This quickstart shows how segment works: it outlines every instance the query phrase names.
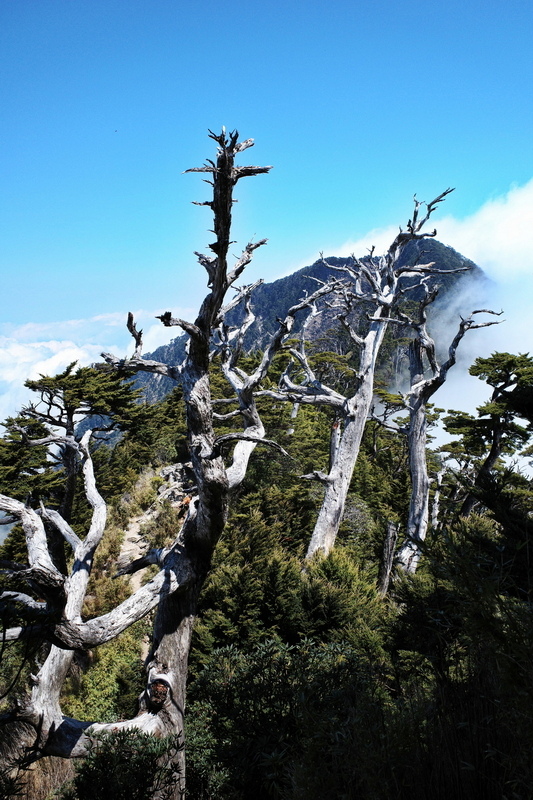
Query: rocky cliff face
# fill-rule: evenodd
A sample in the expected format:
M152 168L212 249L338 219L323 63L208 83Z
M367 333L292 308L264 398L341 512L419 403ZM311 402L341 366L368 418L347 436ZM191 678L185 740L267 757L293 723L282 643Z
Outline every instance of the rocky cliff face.
M487 280L481 269L473 262L452 249L433 239L412 242L405 252L401 265L434 262L437 269L449 271L450 275L437 275L432 280L440 285L439 295L431 311L432 318L445 317L452 307L467 313L473 309L471 297L476 294L482 294ZM312 291L316 286L314 279L325 281L333 274L339 277L339 273L327 266L321 260L273 282L260 285L254 292L252 304L256 318L245 338L245 345L248 350L263 350L276 326L277 319L285 316L287 309L300 300L306 291ZM175 385L169 378L140 373L136 384L142 387L149 402L158 401ZM164 363L179 363L184 359L186 337L181 335L168 344L155 350L149 357ZM325 313L318 316L309 329L309 337L314 338L335 336L334 313ZM333 267L348 264L349 258L331 257L324 260ZM237 309L228 317L228 323L235 326L239 323L242 309ZM468 272L458 273L452 271L465 268ZM409 299L417 299L414 292L409 295ZM469 303L466 307L461 299Z

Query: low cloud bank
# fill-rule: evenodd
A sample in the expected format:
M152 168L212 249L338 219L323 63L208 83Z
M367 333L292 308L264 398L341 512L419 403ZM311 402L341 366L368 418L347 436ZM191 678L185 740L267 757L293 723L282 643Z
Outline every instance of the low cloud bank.
M127 313L117 313L100 315L85 319L65 320L47 323L30 322L20 326L6 324L0 325L0 421L11 415L17 414L21 407L30 401L32 394L23 384L28 379L34 379L41 375L53 375L59 373L75 360L81 367L99 361L102 351L108 351L122 357L133 351L133 343L125 324ZM164 327L155 317L162 310L150 311L141 310L134 313L138 326L144 329L144 352L151 352L177 335L176 330ZM190 315L190 308L178 312L184 316Z
M24 387L24 382L28 379L34 379L41 375L54 375L65 369L70 363L77 361L80 366L85 366L99 359L101 348L98 344L79 345L74 341L66 339L31 342L21 341L13 337L0 336L0 420L4 420L7 416L17 414L21 407L30 401L33 393Z
M520 278L533 279L533 178L523 186L514 186L505 195L489 200L473 214L460 220L450 216L432 216L431 226L436 227L438 240L452 247L479 265L492 280L499 282L514 281ZM327 254L340 256L363 255L374 246L377 253L384 253L399 231L396 225L373 229L360 239L347 241L339 249Z

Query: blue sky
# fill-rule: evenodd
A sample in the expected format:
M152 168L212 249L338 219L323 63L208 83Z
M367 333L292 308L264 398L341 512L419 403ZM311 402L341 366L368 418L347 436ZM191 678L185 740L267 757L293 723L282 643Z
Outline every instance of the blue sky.
M383 243L409 215L413 193L428 201L449 185L457 187L437 220L440 238L480 263L497 284L495 301L506 304L507 323L488 335L479 349L533 349L528 310L533 286L533 74L533 8L529 0L398 2L394 0L233 2L149 0L6 0L0 8L1 125L0 178L0 419L24 399L19 386L28 375L55 371L76 358L83 364L96 359L102 348L124 352L128 342L123 323L127 310L136 311L147 332L147 349L169 338L152 318L165 309L192 317L204 290L205 276L192 254L208 244L209 212L190 203L208 197L199 176L181 174L214 154L206 129L235 128L257 145L245 155L254 163L275 165L270 175L239 183L234 234L240 246L253 237L270 239L257 255L247 277L271 280L314 260L320 251L333 254Z

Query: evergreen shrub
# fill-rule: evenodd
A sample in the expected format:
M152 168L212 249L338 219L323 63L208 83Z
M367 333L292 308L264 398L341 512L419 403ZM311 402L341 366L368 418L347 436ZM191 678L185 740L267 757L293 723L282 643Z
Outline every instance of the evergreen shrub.
M78 765L76 775L72 782L57 795L63 800L149 800L157 795L158 800L166 800L172 797L176 781L177 773L172 763L180 747L179 736L158 738L134 729L121 729L108 733L96 733L92 738L92 746L88 756Z

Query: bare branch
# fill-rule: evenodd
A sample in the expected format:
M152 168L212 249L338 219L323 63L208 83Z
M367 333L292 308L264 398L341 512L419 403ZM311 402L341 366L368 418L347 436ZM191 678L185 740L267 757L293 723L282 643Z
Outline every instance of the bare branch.
M290 457L289 453L277 443L273 441L246 433L240 432L225 434L215 439L212 451L211 458L216 458L220 456L222 447L224 444L235 441L240 442L247 442L264 445L271 447L287 457Z
M327 405L341 409L345 406L346 399L340 395L339 396L307 392L304 387L289 383L286 389L279 391L269 389L254 391L254 397L267 397L284 402L299 403L318 406L323 405Z
M78 452L79 450L79 444L73 436L63 436L55 434L50 434L49 436L38 439L30 439L27 435L27 433L23 427L15 424L11 426L11 430L21 433L25 444L29 446L60 445L68 447ZM42 420L42 418L38 411L34 414L28 411L28 415Z
M30 625L26 626L21 626L5 629L2 631L2 638L4 642L23 641L37 637L42 638L46 630L45 626L41 625Z
M195 251L194 253L197 257L199 262L206 270L208 274L208 285L210 288L213 284L214 277L216 273L217 265L217 258L212 258L203 254L199 252ZM212 203L205 203L201 205L208 205L212 206Z
M137 329L132 312L129 311L127 321L127 328L130 333L134 339L135 343L135 349L134 353L133 358L140 358L142 351L142 337L143 331Z
M153 548L144 555L123 567L119 568L115 575L112 577L116 578L125 575L134 573L148 566L156 564L162 568L165 556L169 553L168 549L160 548Z
M224 398L212 399L211 401L211 405L217 405L232 404L240 401L238 397L234 397L232 398Z
M120 359L112 354L102 352L101 356L107 364L104 365L100 364L94 365L99 369L104 369L108 366L118 369L130 372L147 372L162 375L178 381L182 373L183 365L168 365L161 362L139 358L140 359L130 358Z
M47 604L42 601L37 601L33 598L25 593L13 591L5 591L0 596L0 603L13 602L20 603L33 611L40 613L46 612L47 608Z
M272 169L272 165L263 167L249 165L251 166L245 166L235 167L233 171L233 178L236 183L240 178L245 177L268 173Z
M429 203L420 202L414 197L414 212L411 220L409 220L407 225L409 233L414 237L416 237L427 222L437 206L455 189L451 188L448 188L437 197ZM426 207L426 213L423 217L419 218L419 210L424 204ZM425 235L426 236L436 236L436 231Z
M234 148L235 153L242 152L247 149L253 146L254 146L254 139L250 138L240 143L237 143Z
M251 262L254 251L267 243L268 239L262 239L255 243L248 243L239 259L237 261L232 271L228 275L227 282L228 280L228 285L232 285L238 278L241 274L246 266Z
M305 480L314 480L318 481L323 484L330 484L332 481L331 477L319 470L316 470L312 472L304 475L299 475L300 479Z
M240 408L225 414L220 414L213 412L213 418L217 420L222 421L228 420L237 416L243 414ZM234 401L238 401L237 399Z
M355 345L361 347L364 343L364 339L356 333L352 326L348 323L347 318L347 313L338 315L338 319L350 337L350 338Z
M0 494L0 509L19 519L22 524L25 533L30 569L18 572L21 577L27 577L51 587L63 587L65 578L55 566L49 553L45 529L42 520L34 510L25 506L22 502Z
M295 317L298 312L307 308L312 308L313 304L319 299L329 294L341 285L341 281L332 280L322 286L313 293L300 301L290 308L284 320L278 320L278 329L272 337L268 345L263 354L262 360L257 368L247 381L247 385L254 390L265 377L274 357L281 347L283 342L291 331L294 325Z
M432 267L432 263L427 265L424 265L398 268L395 274L405 276L410 274L415 275L421 274L436 275L448 275L467 272L472 268L468 267L458 268L448 270L436 269ZM415 287L407 287L403 291L407 291L411 288L417 288Z
M93 552L100 541L106 525L107 509L106 503L96 488L96 482L94 472L92 459L88 448L90 439L93 431L89 430L83 435L80 445L84 455L82 469L84 480L85 495L93 511L90 527L81 547L84 557Z
M81 623L59 623L54 629L55 634L67 647L92 647L109 641L117 636L133 623L146 615L159 603L162 597L168 596L186 585L192 576L190 563L181 551L172 557L167 556L167 564L152 580L142 586L130 597L107 614Z
M56 528L71 547L74 552L81 544L81 540L69 525L57 511L50 509L46 509L42 503L40 505L42 518L51 523Z
M190 335L198 337L201 336L201 332L198 326L179 318L173 318L169 311L155 318L158 319L162 322L165 327L180 327Z
M487 309L479 309L473 311L469 317L465 319L461 318L459 328L449 348L448 355L448 359L440 368L438 377L444 381L450 368L456 364L456 350L464 335L469 330L490 326L502 323L498 321L479 323L475 323L472 318L476 314L487 313L496 316L501 316L504 311L497 312Z
M233 299L223 307L220 310L216 323L220 324L228 313L239 305L244 299L248 298L255 289L260 285L264 283L264 279L259 279L254 283L247 286L243 286L241 289L237 290L237 293Z

